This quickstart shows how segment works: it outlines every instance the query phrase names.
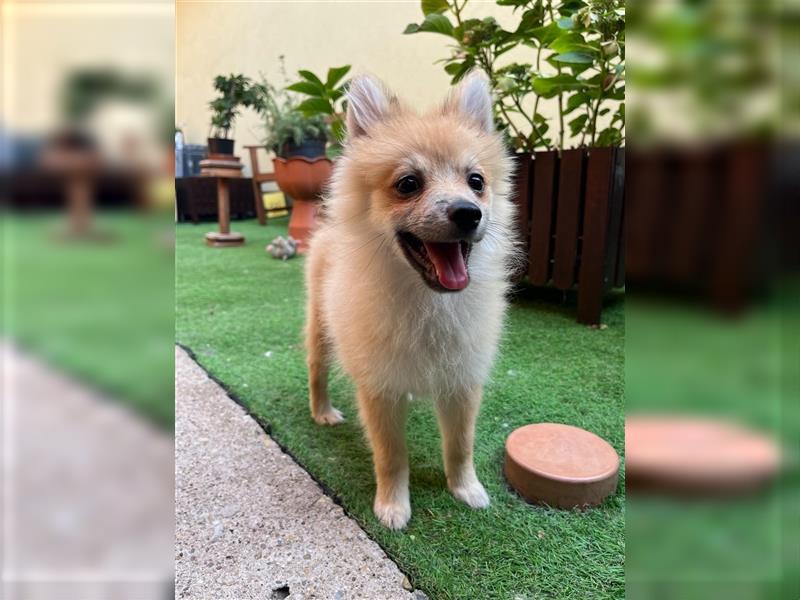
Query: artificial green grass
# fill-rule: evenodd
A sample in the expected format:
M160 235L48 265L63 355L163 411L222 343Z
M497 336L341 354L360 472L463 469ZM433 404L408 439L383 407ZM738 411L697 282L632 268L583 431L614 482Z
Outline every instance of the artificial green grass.
M174 256L171 246L172 215L123 212L96 216L95 227L107 240L63 240L59 234L65 230L65 216L53 214L30 216L4 214L2 222L3 308L2 333L46 362L101 390L111 397L130 406L165 429L172 430L174 419Z
M177 225L177 341L192 350L200 364L223 383L270 431L271 435L338 499L342 505L409 575L413 583L434 599L622 598L624 594L624 488L621 482L615 495L598 508L582 511L565 511L527 505L507 487L502 472L504 438L516 427L532 422L563 422L585 428L607 439L621 455L623 450L624 315L621 297L614 298L603 314L607 329L592 329L575 323L574 305L563 306L521 294L512 305L497 364L487 387L478 426L475 453L476 469L493 502L487 511L473 511L452 498L446 488L439 448L439 436L431 405L421 401L413 406L408 425L412 518L407 529L397 533L382 528L372 514L374 486L370 453L357 421L351 384L341 375L332 379L332 402L344 412L349 421L335 428L317 426L309 417L302 333L304 315L303 258L283 262L271 259L263 248L274 236L285 233L287 222L275 220L265 228L251 222L236 222L234 228L247 236L245 247L212 250L203 244L203 234L214 226Z

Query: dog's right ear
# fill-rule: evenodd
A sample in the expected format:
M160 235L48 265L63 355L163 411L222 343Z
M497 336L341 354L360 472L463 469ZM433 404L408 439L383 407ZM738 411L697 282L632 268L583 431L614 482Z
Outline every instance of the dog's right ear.
M348 137L352 139L368 134L371 128L376 124L385 119L394 103L396 102L395 98L388 94L382 84L371 76L363 75L357 77L351 81L347 95L347 125Z

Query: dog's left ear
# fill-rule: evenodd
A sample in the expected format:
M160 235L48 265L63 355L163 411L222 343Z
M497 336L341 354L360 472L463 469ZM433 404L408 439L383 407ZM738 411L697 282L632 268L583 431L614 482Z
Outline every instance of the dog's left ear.
M492 108L492 100L489 82L488 78L481 72L477 70L473 70L464 78L445 103L445 112L456 112L470 119L485 132L492 132L494 128L494 120Z
M368 134L370 130L378 123L386 119L396 100L386 89L382 83L369 75L361 75L352 80L348 89L347 98L348 103L346 120L347 124L348 137L353 138Z

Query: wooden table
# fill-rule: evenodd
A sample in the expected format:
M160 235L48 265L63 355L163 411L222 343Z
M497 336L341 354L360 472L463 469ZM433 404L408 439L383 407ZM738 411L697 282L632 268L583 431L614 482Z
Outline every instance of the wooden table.
M215 178L217 191L218 217L219 231L205 233L206 244L213 247L224 247L239 246L245 244L245 237L240 233L230 231L230 204L229 183L230 179L241 178L241 172L221 169L209 169L200 176Z

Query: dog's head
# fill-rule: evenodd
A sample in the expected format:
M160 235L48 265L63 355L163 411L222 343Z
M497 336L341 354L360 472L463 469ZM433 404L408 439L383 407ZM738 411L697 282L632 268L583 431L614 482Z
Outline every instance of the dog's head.
M428 286L437 291L460 291L470 282L470 255L486 237L502 235L510 210L506 197L510 163L500 136L494 131L491 99L488 82L484 76L473 72L462 82L440 108L421 116L405 107L377 81L366 76L355 79L349 87L347 117L348 139L337 184L348 196L361 198L365 205L357 209L365 213L371 229L391 239L392 250L417 271Z

